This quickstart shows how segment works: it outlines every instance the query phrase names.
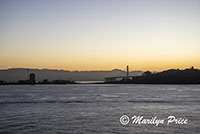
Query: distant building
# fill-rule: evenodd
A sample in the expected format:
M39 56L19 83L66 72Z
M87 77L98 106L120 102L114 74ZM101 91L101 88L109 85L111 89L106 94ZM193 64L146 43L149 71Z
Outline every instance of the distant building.
M35 74L33 73L32 72L29 76L29 81L32 83L30 84L35 84Z

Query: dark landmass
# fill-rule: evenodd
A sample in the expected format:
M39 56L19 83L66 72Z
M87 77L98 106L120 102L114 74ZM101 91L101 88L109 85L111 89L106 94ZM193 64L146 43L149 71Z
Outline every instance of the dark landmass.
M107 77L122 76L126 76L126 72L122 70L116 69L109 71L75 71L59 70L41 69L36 69L18 68L10 68L12 69L8 69L0 70L0 81L12 82L14 81L25 80L29 79L29 75L30 73L34 73L36 77L36 81L42 81L46 79L50 80L48 81L58 80L62 80L81 81L104 81L104 78ZM133 72L129 72L131 76L139 76L143 74L143 72L141 71L131 71Z
M49 81L46 79L40 82L40 81L35 82L37 81L23 80L22 80L11 82L0 81L0 85L28 85L43 84L77 84L73 81L67 80L57 80Z
M123 79L119 81L115 82L111 82L111 83L128 84L200 84L200 70L198 69L194 69L193 67L188 69L182 70L176 69L172 69L157 73L152 73L149 71L144 72L142 76L130 77L132 78L127 79Z
M29 70L29 72L34 72L34 80L28 79L27 80L27 76L26 69L12 69L4 71L4 76L5 75L7 71L12 74L8 77L14 76L21 72L21 74L25 80L9 81L1 80L0 78L0 85L24 85L45 84L77 84L74 80L70 80L68 75L65 76L64 74L70 74L71 77L74 74L79 74L80 77L85 78L84 80L97 80L95 79L91 79L95 76L96 76L95 78L102 78L100 77L106 78L103 76L108 76L113 80L112 78L114 78L114 81L104 82L107 84L200 84L200 70L198 69L197 69L192 68L194 67L182 70L178 69L172 69L161 72L155 73L153 73L149 71L144 72L141 76L133 76L127 75L126 77L126 72L121 70L103 71L81 71L83 72L73 71L74 72L59 70L37 70L39 69L33 70ZM36 79L35 80L35 75L37 79L37 77L46 71L50 73L50 74L46 75L48 76L52 75L52 78L54 78L53 76L59 73L60 74L58 75L69 79L60 79L48 80L47 77L40 81ZM119 78L115 76L119 76L121 75L122 76L120 80L116 79L115 78ZM102 82L98 82L95 84L105 84ZM0 75L3 71L1 70L0 70ZM100 76L98 77L96 75L99 74ZM42 78L46 76L45 74ZM108 74L105 73L107 72ZM142 72L137 72L140 73Z

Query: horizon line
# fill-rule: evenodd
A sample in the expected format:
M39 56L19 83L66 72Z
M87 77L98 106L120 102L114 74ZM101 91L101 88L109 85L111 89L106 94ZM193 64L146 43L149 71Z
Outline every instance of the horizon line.
M33 68L19 67L11 67L9 68L0 68L0 70L4 70L15 69L24 69L39 70L50 70L54 71L52 70L57 71L64 71L77 72L75 71L81 72L85 72L89 71L87 72L92 71L111 71L116 70L125 71L126 73L126 69L122 70L124 69L115 68L110 70L101 69L103 70L72 70L62 69L48 68ZM128 70L132 72L135 71L140 71L144 72L148 71L153 72L160 72L168 70L174 69L178 70L176 69L182 70L194 68L195 69L200 69L198 68L193 67L195 66L191 66L183 69L178 68L174 68L166 69L159 71L157 71L153 70L155 71L145 70Z

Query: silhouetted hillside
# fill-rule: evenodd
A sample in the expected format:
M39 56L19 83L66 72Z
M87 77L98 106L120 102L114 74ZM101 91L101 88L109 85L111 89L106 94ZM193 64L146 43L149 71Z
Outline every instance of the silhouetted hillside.
M103 81L105 77L112 76L125 76L126 74L126 72L118 69L115 69L111 71L74 71L60 70L38 69L29 69L29 73L35 73L37 82L38 81L42 81L46 79L50 80L48 81L59 80L66 80L85 81ZM14 81L23 80L27 80L29 76L28 71L27 69L23 68L14 68L10 69L0 70L0 82L1 80L6 81ZM144 72L140 71L132 71L134 72L130 72L130 75L135 76L141 75Z
M119 83L127 83L144 84L200 84L200 70L192 68L188 69L182 70L177 69L173 69L165 71L159 73L153 74L152 73L148 71L149 72L144 72L144 74L142 76L134 77L131 79L127 81L125 80L120 81Z

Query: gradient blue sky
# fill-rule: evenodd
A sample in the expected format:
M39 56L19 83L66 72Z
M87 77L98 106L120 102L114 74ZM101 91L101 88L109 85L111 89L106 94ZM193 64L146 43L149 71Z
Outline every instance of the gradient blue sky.
M37 68L51 68L71 70L107 70L115 68L124 69L128 63L133 70L163 70L171 68L183 68L193 66L200 68L200 0L0 0L0 68L20 67Z

